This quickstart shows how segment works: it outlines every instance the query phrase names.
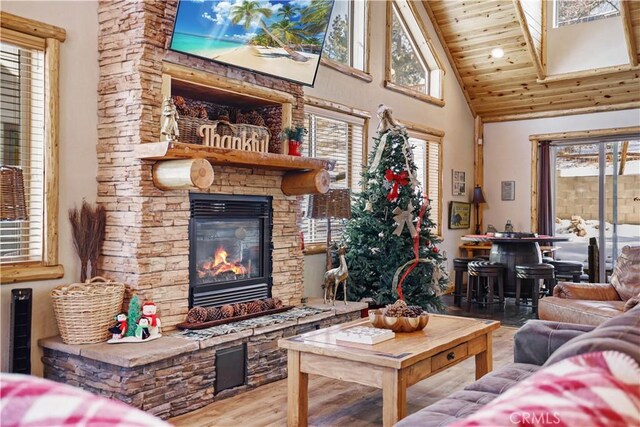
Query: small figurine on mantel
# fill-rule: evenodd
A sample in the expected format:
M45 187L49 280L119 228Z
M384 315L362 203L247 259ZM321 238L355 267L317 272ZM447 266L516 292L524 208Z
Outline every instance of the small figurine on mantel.
M119 313L115 318L117 324L113 327L108 330L112 333L112 339L120 339L125 336L127 329L127 315L124 313Z
M146 340L150 338L149 324L149 320L145 317L141 317L136 328L135 334L135 338L136 338L142 341L142 340Z
M156 316L157 308L155 303L149 301L142 304L142 317L147 319L149 322L149 330L151 335L156 335L160 334L161 320Z
M165 140L171 141L175 141L179 136L179 131L177 121L179 119L177 111L174 103L171 97L165 97L163 102L162 121L161 133L165 138Z
M149 300L140 306L137 295L134 295L129 304L129 310L128 315L121 313L116 318L117 324L109 330L114 336L107 342L112 344L125 343L135 343L151 341L161 337L161 322L157 315L157 305Z

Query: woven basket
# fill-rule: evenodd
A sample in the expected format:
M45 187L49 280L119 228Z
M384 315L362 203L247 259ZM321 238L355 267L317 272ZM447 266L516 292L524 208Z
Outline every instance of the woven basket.
M114 317L120 312L123 302L125 288L124 284L111 282L102 277L95 277L84 284L78 283L55 287L51 292L51 296L58 327L64 344L86 344L103 342L109 339L112 334L107 330L114 325Z
M198 135L198 130L201 125L212 125L214 122L210 120L206 119L184 116L183 116L178 119L178 129L180 134L178 138L179 142L194 144L202 144L202 137Z
M201 125L206 125L217 126L219 122L218 120L214 121L210 120L185 116L180 118L178 121L178 128L180 133L178 140L181 142L193 144L203 144L203 137L199 135L198 130ZM271 136L271 133L268 128L264 127L247 124L228 124L229 130L234 136L241 136L242 132L244 132L248 134L255 133L260 137Z
M0 220L16 221L17 220L26 220L27 218L25 195L23 171L19 167L0 166Z

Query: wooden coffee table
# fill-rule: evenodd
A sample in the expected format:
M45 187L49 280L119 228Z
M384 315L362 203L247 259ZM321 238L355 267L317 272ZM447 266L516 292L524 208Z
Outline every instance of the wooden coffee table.
M476 363L476 380L492 370L492 332L501 326L497 321L438 315L431 315L429 322L424 330L412 333L397 333L395 338L375 345L335 343L335 332L355 326L369 326L368 318L280 340L279 346L288 350L288 426L306 426L308 415L308 374L314 374L383 389L383 426L390 426L406 416L406 388L434 374L444 370L474 355Z

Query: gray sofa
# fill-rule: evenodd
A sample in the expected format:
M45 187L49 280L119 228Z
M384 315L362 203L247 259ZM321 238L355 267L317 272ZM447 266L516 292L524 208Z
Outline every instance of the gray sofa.
M598 326L583 325L536 320L530 321L516 333L514 344L514 362L491 373L461 390L401 420L396 426L400 427L419 426L445 426L473 414L508 389L544 367L575 355L606 350L615 350L627 354L640 363L640 306L636 306L622 315L611 319Z

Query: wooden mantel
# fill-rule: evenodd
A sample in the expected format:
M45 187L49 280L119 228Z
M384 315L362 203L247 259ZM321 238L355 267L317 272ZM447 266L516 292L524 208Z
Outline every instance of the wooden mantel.
M160 142L144 143L135 147L134 152L135 157L144 160L174 161L178 159L204 159L215 165L287 171L283 178L281 189L287 195L296 195L325 193L329 187L329 176L328 171L332 170L335 164L333 160L293 156L280 154L252 152L230 149L224 149L194 144L164 141ZM154 182L159 188L168 189L165 184L159 185L154 175Z

